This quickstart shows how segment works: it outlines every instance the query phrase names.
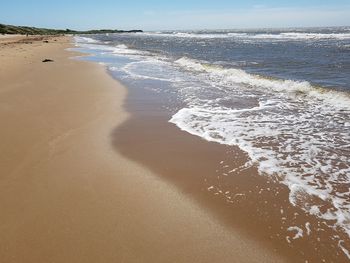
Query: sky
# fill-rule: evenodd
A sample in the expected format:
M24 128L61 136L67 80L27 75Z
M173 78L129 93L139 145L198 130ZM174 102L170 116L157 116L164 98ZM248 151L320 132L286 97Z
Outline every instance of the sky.
M0 9L0 23L18 25L23 25L52 28L84 30L89 29L100 29L104 28L113 29L171 30L202 29L224 29L247 28L285 27L350 26L350 0L259 0L172 0L150 0L140 1L126 0L122 1L114 0L60 0L54 1L46 0L1 0Z

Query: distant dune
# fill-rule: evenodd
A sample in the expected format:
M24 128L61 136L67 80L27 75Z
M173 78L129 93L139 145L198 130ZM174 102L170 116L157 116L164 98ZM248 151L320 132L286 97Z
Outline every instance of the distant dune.
M63 30L59 29L54 29L40 28L24 26L16 26L10 25L0 24L0 34L16 34L27 35L25 34L32 35L46 35L67 34L89 34L110 33L129 33L144 32L141 30L130 30L126 31L124 30L108 29L92 30L84 31L80 31L68 29Z

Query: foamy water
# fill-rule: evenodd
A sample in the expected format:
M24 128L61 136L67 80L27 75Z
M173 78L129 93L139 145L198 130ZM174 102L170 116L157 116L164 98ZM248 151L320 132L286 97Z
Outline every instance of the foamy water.
M255 39L276 39L289 41L290 40L309 40L336 39L343 40L350 39L350 33L333 33L329 34L321 33L303 33L299 32L277 33L261 33L257 34L253 33L235 33L231 32L227 33L217 33L213 34L203 33L199 33L191 32L193 33L183 32L174 32L170 33L157 32L153 33L140 33L148 36L167 38L165 37L190 38L206 39L230 38Z
M325 49L333 45L335 50L349 45L350 33L326 33L282 32L271 34L258 34L229 32L220 34L180 32L173 33L146 33L141 35L140 42L155 38L153 45L159 45L159 49L155 53L154 48L136 49L135 44L140 35L115 37L113 44L102 45L90 40L76 39L82 47L113 56L116 62L109 62L109 69L126 82L145 81L156 81L162 83L163 88L152 91L177 97L183 107L172 109L174 113L169 121L184 131L210 141L239 147L249 155L249 162L245 166L256 166L261 176L268 176L289 187L289 200L292 205L299 207L307 213L327 221L329 226L350 236L350 98L347 89L348 82L346 70L349 65L343 59L346 54L338 57L338 73L346 77L337 78L337 70L329 69L327 73L319 72L316 64L314 69L307 69L308 64L303 65L301 56L297 69L302 67L315 82L321 83L322 74L327 74L327 82L339 87L332 89L304 80L282 78L260 74L256 68L265 71L264 63L257 52L258 59L239 63L235 61L212 60L209 52L206 60L199 54L197 58L193 58L181 49L171 54L167 45L173 42L184 45L194 45L193 50L209 47L223 38L244 38L257 39L253 45L271 45L259 41L271 39L272 46L276 45L274 41L278 39L298 41L306 41L296 46L303 45L310 54L317 52L317 45L323 44ZM289 226L288 231L295 234L287 242L307 236L311 228L306 224L303 231L299 226ZM346 256L349 252L343 240L338 240L338 246ZM288 42L282 47L293 49L293 44ZM278 68L269 67L269 73L278 72ZM104 44L105 38L101 37L96 39ZM231 40L225 40L225 45L229 45ZM247 70L239 65L248 65ZM172 39L191 39L185 41ZM207 42L199 42L208 38ZM309 41L313 41L311 49ZM280 67L286 64L282 61ZM344 42L335 42L340 39Z

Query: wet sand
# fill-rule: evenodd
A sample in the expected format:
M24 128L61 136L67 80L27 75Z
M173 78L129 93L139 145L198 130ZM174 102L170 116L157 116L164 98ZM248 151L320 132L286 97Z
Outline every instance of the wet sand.
M240 229L227 226L209 210L201 203L191 197L188 192L197 193L197 186L192 189L192 181L181 174L184 168L188 169L201 159L187 161L186 166L180 156L177 165L167 167L167 163L178 158L164 156L156 161L172 174L179 174L184 186L180 187L171 180L164 180L152 170L121 155L128 148L133 152L140 151L140 146L153 147L143 151L145 158L158 157L156 146L138 136L139 132L129 130L128 117L122 106L128 91L107 74L104 68L95 64L71 59L78 54L64 50L71 46L69 37L29 38L17 38L10 41L0 41L0 118L1 122L0 137L0 254L1 262L200 262L286 262L278 253ZM175 138L165 148L176 153ZM118 131L130 132L127 137L119 137ZM52 59L54 62L42 63L42 59ZM209 161L202 167L210 169L211 165ZM204 177L205 173L198 173L193 176ZM187 141L191 147L199 143L191 144L192 138ZM178 140L185 138L179 134Z
M287 187L279 183L277 178L259 175L256 167L244 167L249 157L237 147L227 146L209 142L184 132L168 121L173 113L166 110L168 101L157 94L141 87L128 87L129 92L124 107L132 116L120 126L115 129L112 135L115 149L130 159L139 162L153 171L162 179L176 186L186 196L201 206L227 227L234 231L238 229L240 233L247 236L285 258L290 262L348 262L347 258L338 245L338 240L333 237L339 234L326 226L326 222L321 221L313 216L307 215L300 209L291 205L289 201L289 191ZM294 227L300 228L303 232L303 238L297 237L297 232ZM348 240L344 234L341 239Z

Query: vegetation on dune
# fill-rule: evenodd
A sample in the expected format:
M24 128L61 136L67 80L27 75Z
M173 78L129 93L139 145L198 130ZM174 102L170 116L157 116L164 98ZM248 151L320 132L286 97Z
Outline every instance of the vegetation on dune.
M68 29L64 30L56 29L52 29L40 28L24 26L16 26L10 25L0 24L0 34L11 34L32 35L47 35L68 34L89 34L110 33L129 33L142 32L142 30L131 30L127 31L123 30L118 30L106 29L96 30L80 31Z

